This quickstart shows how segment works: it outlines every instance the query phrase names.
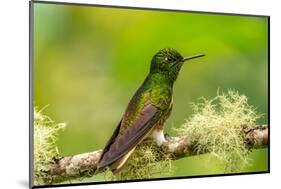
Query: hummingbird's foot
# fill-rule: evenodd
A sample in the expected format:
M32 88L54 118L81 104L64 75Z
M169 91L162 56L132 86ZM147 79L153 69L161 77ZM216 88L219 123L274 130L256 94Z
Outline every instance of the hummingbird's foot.
M166 141L163 130L161 129L162 130L158 129L155 129L152 134L151 136L157 144L158 146L162 146Z

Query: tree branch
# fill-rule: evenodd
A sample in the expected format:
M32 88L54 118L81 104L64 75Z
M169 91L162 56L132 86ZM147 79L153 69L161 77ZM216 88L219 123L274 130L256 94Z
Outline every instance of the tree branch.
M92 176L95 172L98 161L103 150L98 150L96 151L70 156L55 159L54 163L50 165L50 168L48 172L52 179L45 180L50 184L83 177L88 176ZM175 159L192 155L197 155L194 152L193 147L197 144L193 144L189 141L188 136L170 137L166 136L166 142L159 148L163 153L168 154L172 154ZM268 143L268 129L267 125L262 125L260 126L253 126L255 127L244 126L242 127L245 134L245 144L250 148L262 148L267 147Z

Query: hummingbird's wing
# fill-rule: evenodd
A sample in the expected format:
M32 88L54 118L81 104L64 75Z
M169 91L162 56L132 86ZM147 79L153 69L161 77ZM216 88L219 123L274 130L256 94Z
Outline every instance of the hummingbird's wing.
M121 121L104 149L103 153L98 164L97 170L101 170L107 166L109 166L122 158L135 148L138 143L141 142L146 135L152 128L159 119L161 117L162 111L160 110L151 103L147 103L141 110L139 114L135 120L130 127L126 129L122 135L118 135L122 126L122 119Z

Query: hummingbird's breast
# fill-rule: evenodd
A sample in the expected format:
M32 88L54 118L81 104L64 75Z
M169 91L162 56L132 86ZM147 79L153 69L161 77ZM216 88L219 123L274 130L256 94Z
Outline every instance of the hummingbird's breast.
M173 105L173 98L171 98L171 101L169 107L166 112L159 120L156 124L155 123L154 129L163 130L164 126L164 125L166 121L170 116L172 111Z

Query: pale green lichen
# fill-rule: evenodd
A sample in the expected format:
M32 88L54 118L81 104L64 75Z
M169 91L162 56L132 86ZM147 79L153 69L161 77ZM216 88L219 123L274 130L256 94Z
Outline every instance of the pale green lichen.
M114 174L109 170L105 171L104 175L106 180L112 180L110 181L121 180L128 180L157 178L161 177L170 176L173 174L174 169L172 165L172 161L169 154L164 154L154 142L150 141L145 141L140 145L138 146L128 161L126 165L122 168L120 172Z
M48 173L49 166L55 159L59 154L56 144L58 132L65 127L65 123L56 123L49 117L41 113L43 109L39 111L35 108L34 109L34 184L36 185L45 184L49 177L51 179L49 174Z
M237 91L229 90L226 94L218 92L217 97L211 100L201 98L200 102L193 105L194 114L179 128L176 131L181 135L187 135L192 144L196 144L194 147L194 153L200 154L203 153L208 152L218 158L224 167L225 172L239 172L249 161L249 151L244 142L245 135L242 128L243 125L253 125L260 116L256 112L253 106L248 105L248 101L246 95L240 95Z

